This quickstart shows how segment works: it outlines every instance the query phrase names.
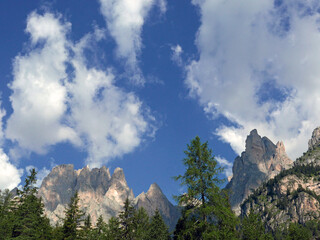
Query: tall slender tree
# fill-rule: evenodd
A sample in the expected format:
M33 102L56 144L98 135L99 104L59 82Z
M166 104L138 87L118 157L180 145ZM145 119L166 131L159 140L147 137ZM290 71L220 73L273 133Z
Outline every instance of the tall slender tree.
M67 240L77 239L79 235L79 231L82 221L83 223L83 218L84 214L82 210L80 210L78 192L75 192L75 193L72 197L65 211L65 216L63 224L63 238Z
M185 174L175 177L175 180L181 181L181 185L187 187L187 193L175 197L180 205L185 207L184 211L183 222L179 221L180 227L180 234L188 236L192 239L223 239L227 236L228 239L236 238L236 218L232 211L226 194L220 190L219 185L225 180L219 178L219 174L224 170L218 164L208 146L208 142L202 143L197 135L187 146L187 150L184 152L187 156L182 160L186 168ZM228 225L228 218L233 223ZM175 237L179 240L179 235Z
M119 220L122 232L122 235L123 239L131 240L134 239L134 220L136 212L136 211L131 201L127 198L126 199L124 203L123 211L120 212L119 216Z

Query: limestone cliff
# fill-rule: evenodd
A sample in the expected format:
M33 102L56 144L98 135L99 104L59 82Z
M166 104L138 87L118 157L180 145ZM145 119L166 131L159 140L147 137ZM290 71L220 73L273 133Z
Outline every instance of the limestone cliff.
M148 213L149 215L153 215L156 209L160 209L159 210L168 226L175 226L175 225L177 221L180 216L180 211L177 207L172 205L165 196L162 192L159 186L155 183L153 183L150 187L147 193L141 193L136 199L136 204L137 208L143 207Z
M320 164L319 128L315 129L309 142L309 149L303 156L297 159L293 167L283 171L272 179L271 179L263 184L250 195L248 199L246 199L241 207L241 215L248 215L251 210L261 215L263 220L267 223L267 227L272 230L280 229L292 222L296 222L303 224L310 220L318 219L320 216Z
M91 215L93 225L101 214L106 222L109 219L113 216L117 216L122 209L123 203L127 197L138 207L144 207L151 216L154 212L158 208L168 225L174 226L179 216L179 212L177 208L171 204L162 192L158 185L152 184L148 192L140 194L136 199L132 190L128 187L123 170L117 167L111 177L109 170L106 167L90 169L87 167L79 170L75 170L72 164L56 166L43 181L39 190L39 196L42 197L45 207L45 211L51 222L54 223L64 216L64 211L66 206L75 192L78 191L80 202L80 206L86 213Z
M259 136L257 130L252 130L246 140L246 147L244 152L234 160L233 169L233 176L231 180L227 185L226 188L230 190L230 202L233 209L237 214L240 214L240 205L244 199L245 199L251 194L253 190L257 188L265 181L273 177L283 170L291 167L293 163L291 159L289 159L285 151L284 143L278 142L276 145L270 141L267 137L263 137Z

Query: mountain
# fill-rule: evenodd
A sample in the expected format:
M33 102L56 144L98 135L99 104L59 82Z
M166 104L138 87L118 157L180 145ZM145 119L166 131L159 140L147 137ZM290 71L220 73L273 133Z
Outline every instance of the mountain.
M137 196L136 201L136 207L138 208L142 207L146 210L149 215L153 215L156 209L161 209L161 213L164 220L167 224L169 226L175 226L180 216L180 211L177 207L172 205L165 196L162 192L159 186L155 183L153 183L150 187L146 194L144 192Z
M101 214L105 221L118 214L122 209L123 203L127 197L131 200L136 207L144 207L151 217L156 209L158 208L165 221L170 227L174 227L179 217L180 213L179 209L170 203L157 184L152 184L147 193L142 193L135 199L132 189L129 188L122 168L116 168L111 177L109 169L105 167L91 169L88 167L78 170L74 170L74 166L70 164L55 166L50 173L44 179L38 192L39 196L43 199L46 214L52 223L56 223L60 218L64 216L64 212L65 208L76 191L78 191L80 207L82 209L91 216L94 225Z
M233 209L239 216L240 213L240 204L256 189L265 181L272 178L283 170L292 167L293 161L286 155L284 144L280 141L276 145L266 137L261 138L256 129L253 129L247 137L246 142L245 151L234 160L233 169L233 175L229 183L227 184L226 189L230 189L230 202Z
M316 128L313 132L309 144L308 150L299 158L295 162L293 167L283 171L272 179L264 183L250 195L248 199L245 200L241 207L241 215L244 216L248 215L250 211L261 214L262 219L266 222L267 228L273 230L280 229L292 222L303 224L311 220L317 220L320 216L320 132L320 128Z

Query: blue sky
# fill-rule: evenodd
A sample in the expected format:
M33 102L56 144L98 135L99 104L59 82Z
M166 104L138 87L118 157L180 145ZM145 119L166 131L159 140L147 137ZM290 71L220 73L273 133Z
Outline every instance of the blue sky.
M198 134L203 141L208 141L216 157L226 169L225 175L230 175L233 159L244 150L245 138L253 128L273 141L283 140L290 157L294 159L306 150L311 131L320 123L320 83L318 79L320 75L320 2L313 0L238 1L226 0L109 0L29 1L5 0L0 2L0 61L1 121L0 188L11 188L20 184L31 165L37 168L41 179L54 165L72 163L78 169L88 164L92 167L108 166L112 171L118 166L123 168L128 182L136 195L147 190L150 184L157 182L169 198L181 191L179 184L173 181L171 177L184 172L182 161L187 143Z

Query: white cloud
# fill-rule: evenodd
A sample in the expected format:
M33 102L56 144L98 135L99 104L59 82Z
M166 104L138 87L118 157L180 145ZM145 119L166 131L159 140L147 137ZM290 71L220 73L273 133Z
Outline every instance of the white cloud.
M6 136L19 145L9 151L14 156L19 156L27 151L31 151L39 153L46 153L49 147L58 143L68 141L89 153L87 161L91 166L99 166L114 158L133 151L143 140L146 135L152 130L152 117L148 110L134 93L125 91L115 85L115 76L111 73L111 69L105 71L92 67L86 67L87 60L83 53L84 48L94 52L93 42L103 39L103 33L96 26L93 33L85 35L76 45L65 36L70 30L70 23L63 23L59 17L49 13L41 15L33 13L28 18L26 31L30 34L31 44L29 52L25 55L16 57L14 64L14 79L10 86L13 92L10 98L12 103L13 112L7 123Z
M140 144L142 135L148 131L150 126L145 117L151 117L142 113L146 110L142 106L142 102L132 93L125 92L118 87L114 85L114 76L110 71L104 72L94 68L87 68L84 61L83 48L90 44L89 38L87 38L74 48L76 54L72 61L75 71L74 70L75 77L68 87L72 96L70 100L71 114L70 118L74 123L74 127L81 137L85 139L84 144L86 145L89 154L87 162L91 167L99 166L111 158L120 156L131 151Z
M216 160L220 165L220 166L224 168L224 175L225 173L226 177L228 177L232 176L232 168L233 164L234 163L230 162L224 158L223 158L219 156L218 156L214 158L216 159Z
M66 34L70 28L70 24L63 25L53 14L47 13L43 15L33 13L28 16L26 32L30 34L30 38L32 43L30 52L23 56L17 56L14 61L14 69L13 71L14 79L10 86L13 93L10 98L12 104L13 112L7 123L6 136L10 139L18 142L21 147L39 153L45 153L47 147L62 141L70 141L74 143L78 142L76 134L70 127L62 123L64 114L67 109L66 101L67 93L64 83L67 76L65 72L65 64L68 58ZM40 47L36 44L44 44Z
M320 70L319 66L320 58L320 35L319 14L317 10L320 6L320 2L296 0L272 1L264 0L260 1L246 0L241 2L220 0L213 1L205 0L198 1L194 0L194 4L200 7L201 13L201 25L198 31L196 43L199 51L199 59L191 62L186 68L187 73L186 82L192 96L196 97L207 112L218 113L230 120L235 126L222 126L215 132L224 141L230 143L232 147L238 154L244 150L244 141L248 133L254 128L258 129L259 133L268 137L274 141L283 140L289 155L293 158L299 156L307 147L307 141L313 129L320 124Z
M116 52L118 57L125 60L128 68L129 74L131 74L134 82L143 85L144 81L138 62L138 57L141 51L142 45L141 34L143 25L148 14L154 5L158 5L162 12L166 12L166 0L160 0L156 1L154 0L100 0L101 6L101 11L106 21L109 32L114 39L117 45L117 50Z
M7 189L13 189L13 188L18 186L18 185L21 181L21 177L23 173L23 170L18 168L10 162L9 158L4 152L2 148L1 149L3 142L4 138L3 129L3 117L4 117L6 113L4 109L0 108L0 160L0 190ZM0 101L0 105L1 107L1 103Z
M178 44L175 46L173 46L171 47L172 53L171 59L178 65L181 66L182 64L182 59L181 55L183 52L183 51L182 47Z
M0 189L8 189L12 190L13 188L18 186L18 185L21 181L21 177L23 173L23 169L17 169L14 165L10 163L8 156L4 153L2 149L0 147Z

